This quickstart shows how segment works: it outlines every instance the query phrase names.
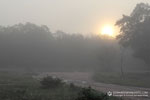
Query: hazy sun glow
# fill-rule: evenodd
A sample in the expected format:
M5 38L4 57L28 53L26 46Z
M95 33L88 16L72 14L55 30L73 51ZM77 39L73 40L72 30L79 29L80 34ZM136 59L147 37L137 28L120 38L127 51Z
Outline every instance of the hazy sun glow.
M105 25L101 30L101 35L105 35L109 36L114 37L114 30L113 26L109 25Z

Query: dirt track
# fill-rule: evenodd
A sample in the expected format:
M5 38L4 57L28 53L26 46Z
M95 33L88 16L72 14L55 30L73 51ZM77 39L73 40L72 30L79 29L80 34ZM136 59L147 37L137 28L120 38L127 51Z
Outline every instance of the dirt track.
M92 73L74 72L48 72L46 73L39 73L41 74L37 77L43 77L48 75L49 76L56 77L60 78L64 80L64 82L69 83L74 83L76 85L83 86L81 87L86 87L90 86L95 89L99 91L101 91L105 93L107 93L109 91L113 92L114 91L120 91L118 92L125 91L143 91L141 92L145 91L148 92L148 97L122 97L126 100L150 100L150 88L143 88L135 87L123 86L111 84L106 84L102 83L94 82L91 77L92 77Z

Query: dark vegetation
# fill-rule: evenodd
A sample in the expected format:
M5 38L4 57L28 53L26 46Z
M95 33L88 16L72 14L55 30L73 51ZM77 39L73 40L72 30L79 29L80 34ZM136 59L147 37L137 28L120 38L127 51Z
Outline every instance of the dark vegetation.
M120 98L110 97L106 94L98 92L89 87L87 88L82 88L78 94L78 97L74 100L122 100Z
M48 77L44 77L40 82L42 86L40 87L47 89L51 88L62 87L64 84L61 79L57 78L53 78L50 76L46 76Z
M118 100L118 98L112 97L108 97L107 95L100 92L94 90L90 88L84 88L78 87L72 84L70 84L62 83L62 80L56 78L56 79L53 78L49 76L44 78L40 80L37 80L31 77L32 76L25 73L15 73L5 72L1 72L0 75L1 79L0 86L0 100Z
M150 6L149 4L141 3L139 5L138 3L132 13L128 16L127 15L123 15L123 17L119 20L115 24L121 28L120 30L121 34L118 37L119 41L121 45L127 48L127 47L131 47L134 51L134 57L140 58L141 59L146 62L149 66L150 64L150 44L149 46L150 40L150 10Z

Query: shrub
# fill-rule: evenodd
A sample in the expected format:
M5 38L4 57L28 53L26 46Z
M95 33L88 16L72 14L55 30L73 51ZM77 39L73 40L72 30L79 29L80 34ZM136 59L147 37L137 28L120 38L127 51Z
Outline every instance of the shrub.
M46 76L48 77L44 77L40 82L42 86L42 88L46 88L47 89L52 88L56 88L64 85L64 84L61 79L57 78L53 78L50 76Z
M79 93L77 98L75 99L78 100L108 100L108 98L107 94L99 93L99 92L94 90L90 87L88 88L83 88Z

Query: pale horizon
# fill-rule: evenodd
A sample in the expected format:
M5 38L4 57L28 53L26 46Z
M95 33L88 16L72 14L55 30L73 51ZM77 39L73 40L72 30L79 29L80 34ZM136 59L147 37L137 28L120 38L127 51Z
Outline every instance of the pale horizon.
M114 25L117 20L121 18L123 13L124 14L129 15L132 11L136 5L138 3L142 2L146 3L150 3L150 1L148 0L104 0L106 1L100 0L71 0L60 0L62 1L54 0L24 0L26 1L20 0L11 0L13 1L7 0L0 0L0 5L1 9L0 10L1 14L0 25L4 25L4 26L17 24L18 23L22 23L29 22L34 23L40 25L47 25L53 33L54 32L58 30L61 30L68 33L82 33L85 35L89 33L99 33L101 28L106 24Z

